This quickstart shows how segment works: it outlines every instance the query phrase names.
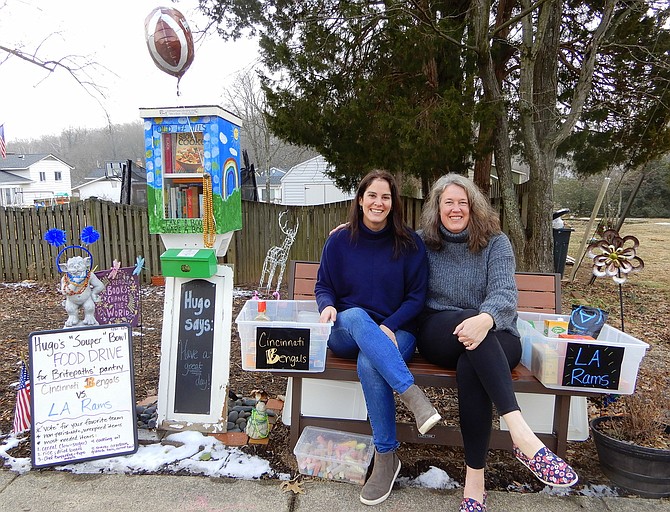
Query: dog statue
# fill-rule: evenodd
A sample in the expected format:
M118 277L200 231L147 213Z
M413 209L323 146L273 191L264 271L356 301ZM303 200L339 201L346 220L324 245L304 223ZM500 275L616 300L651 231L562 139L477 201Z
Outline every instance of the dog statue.
M99 324L95 317L95 303L100 301L100 295L106 287L90 269L90 257L75 256L68 259L65 264L60 264L60 269L64 274L61 280L60 292L65 296L64 306L68 316L64 327L86 326ZM84 312L84 318L80 319L80 309Z
M252 409L251 414L247 421L245 432L251 439L266 439L269 435L269 427L268 414L266 408L267 407L268 395L264 390L252 390L251 395L256 401L256 406Z

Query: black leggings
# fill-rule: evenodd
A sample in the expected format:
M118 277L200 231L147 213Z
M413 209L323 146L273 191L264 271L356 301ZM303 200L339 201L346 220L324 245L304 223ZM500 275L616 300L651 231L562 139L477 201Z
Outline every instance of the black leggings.
M482 469L485 465L492 427L492 402L496 407L500 416L519 409L512 385L511 370L519 363L521 356L521 347L520 338L507 331L490 331L479 346L473 350L467 350L453 333L456 326L466 319L477 315L478 311L473 310L453 311L438 311L426 310L421 317L417 347L421 355L430 362L439 366L456 370L458 389L460 423L464 446L466 464L473 469Z

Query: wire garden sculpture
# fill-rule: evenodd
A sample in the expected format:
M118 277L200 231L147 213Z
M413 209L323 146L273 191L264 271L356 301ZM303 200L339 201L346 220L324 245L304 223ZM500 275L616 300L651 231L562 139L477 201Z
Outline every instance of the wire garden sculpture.
M287 222L283 217L289 212L285 211L279 215L278 221L281 231L286 235L281 246L274 246L269 249L267 253L264 261L262 273L259 284L259 289L262 289L264 281L267 277L266 286L266 291L269 293L275 273L278 266L280 268L276 284L275 293L279 294L279 289L282 281L290 249L295 240L299 225L298 221L293 229L288 229Z

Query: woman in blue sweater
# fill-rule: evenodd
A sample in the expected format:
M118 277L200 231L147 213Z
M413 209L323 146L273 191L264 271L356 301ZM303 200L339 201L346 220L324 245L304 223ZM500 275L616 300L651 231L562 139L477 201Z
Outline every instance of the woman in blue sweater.
M401 399L415 416L418 429L423 435L442 419L416 384L406 364L415 352L415 319L424 306L428 274L425 248L421 240L403 221L403 209L395 180L389 172L373 171L361 181L349 213L347 227L333 233L326 242L322 254L315 291L322 322L335 322L327 345L337 356L357 359L357 370L364 394L373 434L375 453L373 471L361 491L360 499L363 504L373 505L383 502L389 495L402 465L395 452L399 445L396 438L394 391L398 392Z
M517 291L514 276L516 264L510 240L500 230L499 220L488 199L471 180L456 174L449 174L438 179L423 207L421 236L427 248L429 263L429 281L425 312L421 315L418 349L429 362L457 371L460 423L466 459L466 475L461 512L486 511L484 469L492 422L492 403L508 425L512 439L516 458L529 468L540 481L552 486L570 486L577 482L577 476L570 466L546 448L529 427L522 416L513 391L511 371L521 360L521 344L516 325Z

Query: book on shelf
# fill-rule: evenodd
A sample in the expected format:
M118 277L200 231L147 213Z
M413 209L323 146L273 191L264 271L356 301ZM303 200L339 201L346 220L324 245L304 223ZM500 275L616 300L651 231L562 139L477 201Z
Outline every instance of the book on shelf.
M166 203L165 208L166 214L166 218L200 218L202 213L202 185L198 182L191 180L190 183L175 183L167 184L165 194Z
M192 133L177 133L174 142L174 172L199 173L203 173L203 159L204 153L203 132L194 132Z
M162 136L163 152L164 172L169 174L174 172L174 161L175 157L174 152L174 146L173 142L174 134L167 133L163 133Z

